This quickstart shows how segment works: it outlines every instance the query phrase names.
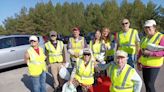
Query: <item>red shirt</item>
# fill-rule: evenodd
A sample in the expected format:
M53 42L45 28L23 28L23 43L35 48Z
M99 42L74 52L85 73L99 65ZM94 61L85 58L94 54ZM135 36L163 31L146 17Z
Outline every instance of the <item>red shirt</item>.
M34 49L39 56L40 52L39 54L39 48L35 48L37 49Z

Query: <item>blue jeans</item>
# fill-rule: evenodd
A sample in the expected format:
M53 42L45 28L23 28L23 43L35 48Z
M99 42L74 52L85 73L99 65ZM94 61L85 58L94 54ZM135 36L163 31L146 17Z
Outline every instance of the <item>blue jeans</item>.
M127 62L130 66L134 68L135 63L137 59L137 56L134 54L128 54L128 62Z
M33 87L33 92L46 92L46 72L42 72L42 74L40 76L36 77L31 76L32 83Z

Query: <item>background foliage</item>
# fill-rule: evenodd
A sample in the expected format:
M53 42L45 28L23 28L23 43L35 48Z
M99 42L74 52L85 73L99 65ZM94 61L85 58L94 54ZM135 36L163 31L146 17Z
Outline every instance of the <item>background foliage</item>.
M47 3L37 3L34 8L30 8L28 11L26 7L23 7L19 13L20 14L15 14L15 17L9 17L3 22L4 26L0 26L0 34L36 34L47 35L49 31L54 30L61 34L66 35L70 35L70 30L75 26L79 26L82 31L83 35L84 34L91 32L98 28L100 29L103 27L109 27L113 32L116 31L120 31L121 29L121 19L126 18L130 19L131 25L131 27L138 29L141 32L143 29L143 27L145 20L150 19L155 19L158 25L159 30L162 31L164 30L164 7L158 6L149 1L146 5L141 2L141 0L134 0L134 2L130 4L127 0L123 0L123 1L120 6L115 0L106 0L101 5L92 3L86 6L82 3L71 3L65 2L62 6L59 2L55 5L50 1Z

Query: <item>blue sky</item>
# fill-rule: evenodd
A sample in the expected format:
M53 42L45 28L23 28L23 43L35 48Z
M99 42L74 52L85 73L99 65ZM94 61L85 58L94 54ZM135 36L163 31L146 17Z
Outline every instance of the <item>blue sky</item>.
M17 15L20 11L22 7L26 7L28 9L31 7L35 7L35 4L38 2L44 2L46 3L50 0L0 0L0 25L2 25L2 22L8 17L12 17L10 16L14 17L16 13ZM92 3L96 3L100 4L105 0L51 0L55 6L56 3L61 3L61 4L67 1L68 2L83 2L84 4L88 4L92 2ZM152 0L155 4L160 5L162 5L164 8L164 0ZM142 1L145 5L149 0L142 0ZM121 0L117 0L119 4L123 1ZM132 2L135 0L129 0L128 1Z

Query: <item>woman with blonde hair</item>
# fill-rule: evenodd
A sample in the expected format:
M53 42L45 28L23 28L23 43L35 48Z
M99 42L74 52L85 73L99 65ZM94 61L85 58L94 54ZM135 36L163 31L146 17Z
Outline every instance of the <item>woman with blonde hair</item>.
M115 43L112 42L116 39L114 39L114 35L111 34L111 30L109 28L105 27L102 29L102 44L104 45L105 51L105 60L107 63L113 61L114 59L114 53L116 48L115 47Z

